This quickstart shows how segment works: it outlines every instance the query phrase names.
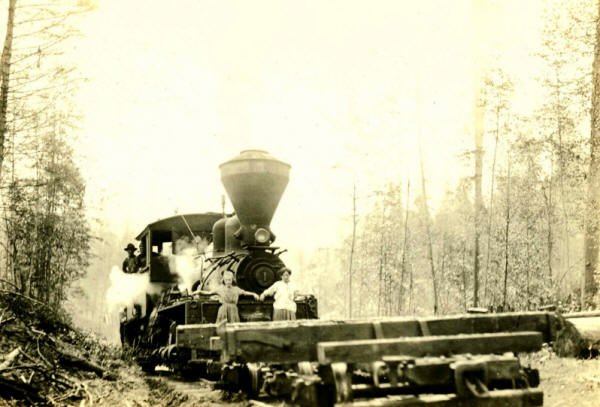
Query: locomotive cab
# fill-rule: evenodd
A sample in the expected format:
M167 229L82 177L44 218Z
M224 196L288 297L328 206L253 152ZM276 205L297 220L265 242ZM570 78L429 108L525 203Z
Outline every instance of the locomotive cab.
M140 243L140 247L148 248L141 256L140 266L146 265L140 271L148 271L150 283L177 283L177 272L173 269L172 256L180 253L183 248L193 245L200 251L212 241L212 225L224 216L214 212L207 213L178 215L160 220L148 225L136 238Z
M177 264L173 259L186 247L194 246L200 250L210 243L212 225L223 216L213 212L207 213L178 215L160 220L146 226L136 238L139 242L140 253L137 257L137 273L147 278L147 291L143 297L137 299L131 308L124 308L121 312L120 330L122 343L132 346L136 346L149 323L151 314L162 298L169 303L182 296L176 289L180 279L175 268Z

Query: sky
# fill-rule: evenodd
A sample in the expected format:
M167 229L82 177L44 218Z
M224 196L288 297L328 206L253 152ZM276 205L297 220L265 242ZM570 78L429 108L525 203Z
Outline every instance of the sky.
M471 0L389 1L331 1L131 0L98 0L96 9L81 21L82 36L72 50L80 71L88 78L76 98L83 115L78 152L82 171L88 182L88 207L117 233L133 237L149 223L172 214L220 210L222 193L218 166L245 149L263 149L292 166L290 180L272 224L281 244L293 250L333 246L339 237L350 232L347 222L352 212L352 186L357 185L360 207L364 208L367 196L387 182L418 185L418 145L422 144L427 182L433 207L453 184L469 170L459 156L472 146L472 96L476 68L499 60L510 71L536 70L533 52L539 41L542 0L484 1L476 11ZM515 98L523 111L532 106L527 84L522 84Z

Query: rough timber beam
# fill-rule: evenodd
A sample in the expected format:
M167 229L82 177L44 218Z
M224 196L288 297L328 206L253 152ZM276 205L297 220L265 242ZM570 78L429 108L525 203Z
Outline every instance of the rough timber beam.
M247 362L283 363L305 361L317 361L316 344L322 342L358 340L439 335L477 334L482 333L535 331L540 333L544 341L554 340L558 323L555 314L544 312L519 313L463 315L429 318L388 318L376 320L357 320L335 321L307 320L272 322L262 322L239 324L228 324L218 330L223 349L222 360L226 362L240 358Z
M327 364L339 362L356 363L377 361L388 355L400 355L410 357L441 356L450 356L456 354L499 354L507 352L531 352L541 349L542 343L542 335L538 332L520 332L516 333L500 333L442 336L435 336L415 338L403 338L347 341L326 342L317 344L318 363Z

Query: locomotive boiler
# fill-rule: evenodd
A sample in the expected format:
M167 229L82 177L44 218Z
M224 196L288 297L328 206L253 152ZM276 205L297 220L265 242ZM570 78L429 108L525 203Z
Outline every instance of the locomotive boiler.
M276 237L270 227L273 216L289 180L290 165L278 160L261 150L245 150L234 158L220 165L221 179L234 210L233 215L214 212L179 215L159 220L148 225L137 237L140 243L137 273L148 281L145 297L132 307L124 310L121 320L121 338L124 346L132 350L138 362L147 370L153 370L156 365L165 364L178 369L188 369L199 364L204 368L220 356L219 344L215 341L217 327L215 323L219 304L218 297L199 294L220 284L224 272L229 271L234 274L235 283L244 290L260 294L280 278L278 271L286 265L280 257L285 250L273 245ZM271 321L273 313L273 300L257 301L250 297L241 296L237 304L241 322ZM317 304L314 296L307 294L296 297L298 319L317 319ZM191 247L193 261L201 261L192 271L194 280L190 287L182 288L182 278L190 278L189 262L184 277L181 271L181 256L189 255ZM191 337L185 334L193 327L195 332L201 329L202 335Z

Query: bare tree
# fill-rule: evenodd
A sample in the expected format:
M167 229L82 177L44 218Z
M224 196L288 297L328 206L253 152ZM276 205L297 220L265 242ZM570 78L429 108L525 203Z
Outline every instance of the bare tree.
M8 7L8 11L7 24L4 44L2 54L0 58L0 179L1 181L2 168L5 152L5 141L7 133L7 118L8 98L10 78L12 57L14 22L15 14L16 0L9 0Z
M401 271L399 288L398 293L399 300L398 303L398 313L402 313L402 306L404 299L404 294L403 290L406 276L406 262L408 246L408 229L409 213L410 191L410 178L407 182L406 197L405 219L404 222L404 233L402 253L401 262Z
M597 291L597 284L595 274L598 270L599 241L600 187L600 19L597 19L596 28L596 41L594 51L593 70L593 89L591 103L590 159L588 178L588 188L587 211L585 235L585 265L583 283L583 303L592 305ZM600 14L600 2L598 2L598 9Z
M509 98L513 90L513 83L501 69L494 69L489 72L485 80L484 96L485 98L485 113L490 116L488 121L494 138L494 144L490 174L489 205L487 211L488 216L486 233L487 237L484 274L483 281L483 300L488 303L488 291L489 287L488 283L490 270L491 245L492 223L494 212L494 193L496 177L497 155L499 144L499 140L504 137L508 127L508 120Z
M433 309L434 313L438 313L438 295L436 274L431 230L431 217L429 212L427 194L425 179L423 157L421 145L419 143L419 150L421 174L422 199L424 222L426 231L427 247L427 252L430 265L430 269L432 282L433 296Z
M480 261L480 220L483 207L482 180L483 154L483 108L481 100L478 95L476 99L475 116L475 128L474 132L475 142L475 163L474 186L475 202L474 213L474 256L473 279L473 305L478 307L479 297L479 283Z
M504 311L507 307L508 280L509 268L509 246L510 233L509 235L510 228L511 206L510 196L511 192L511 160L510 155L511 154L507 153L507 163L508 167L507 172L506 203L505 222L505 232L504 236L505 240L504 267L503 292L503 300L502 302Z
M352 223L352 230L350 252L349 256L349 260L348 293L348 314L351 319L352 317L352 288L353 266L354 254L356 239L357 216L356 199L357 199L356 192L356 184L354 181L353 186L353 191L352 200L353 204Z
M481 82L483 78L483 54L482 50L483 46L482 42L483 34L483 4L481 0L472 0L472 5L474 17L473 47L474 59L474 96L473 100L474 104L473 109L474 153L475 157L474 164L474 197L475 195L474 218L473 289L473 305L478 306L479 299L480 249L480 220L483 208L482 176L483 160L484 111L483 99L481 96Z

